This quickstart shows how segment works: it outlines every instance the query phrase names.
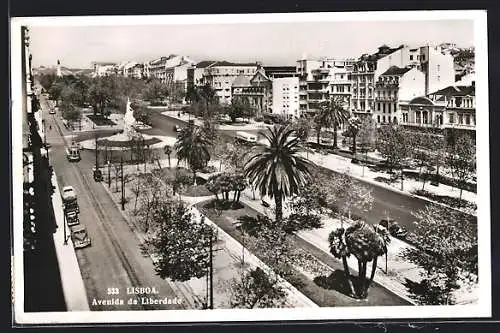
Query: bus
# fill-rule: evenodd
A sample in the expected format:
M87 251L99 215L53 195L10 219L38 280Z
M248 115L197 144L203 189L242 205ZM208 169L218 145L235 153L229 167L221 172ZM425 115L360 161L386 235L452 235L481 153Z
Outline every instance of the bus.
M240 141L242 141L246 143L256 144L257 142L257 135L245 132L239 131L237 132L236 133L236 139Z

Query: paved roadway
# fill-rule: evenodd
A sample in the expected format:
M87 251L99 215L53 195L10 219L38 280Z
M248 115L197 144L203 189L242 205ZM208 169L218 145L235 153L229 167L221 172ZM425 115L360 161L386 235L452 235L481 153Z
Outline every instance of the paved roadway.
M91 171L95 160L94 155L89 151L82 151L82 160L77 163L68 163L65 156L65 143L63 136L68 137L72 134L66 131L60 120L58 115L49 115L47 109L47 101L41 96L41 103L46 121L47 135L47 141L53 146L50 150L50 161L56 173L60 187L71 184L76 190L80 207L80 222L85 225L93 244L86 248L77 250L77 257L81 270L91 310L138 310L169 309L180 308L174 305L140 305L132 305L126 304L129 298L135 299L134 295L127 295L127 288L140 287L155 287L159 294L139 296L151 296L157 299L172 298L177 297L167 282L156 275L153 264L150 258L141 254L138 240L114 203L107 193L102 184L94 182ZM92 305L94 299L98 300L113 299L118 295L108 294L108 288L119 288L119 297L124 301L124 305Z
M410 231L415 227L413 223L416 219L412 213L422 209L429 203L427 201L398 193L385 188L368 183L363 184L371 189L374 200L372 208L369 212L366 212L354 209L353 214L361 217L367 222L375 224L388 215L396 220ZM151 112L150 117L153 128L151 133L169 136L176 136L172 129L174 125L181 125L185 124L183 121L163 115L158 111L155 110ZM226 134L234 136L235 131L224 131ZM244 131L247 132L260 132L256 131ZM334 174L335 172L330 170Z

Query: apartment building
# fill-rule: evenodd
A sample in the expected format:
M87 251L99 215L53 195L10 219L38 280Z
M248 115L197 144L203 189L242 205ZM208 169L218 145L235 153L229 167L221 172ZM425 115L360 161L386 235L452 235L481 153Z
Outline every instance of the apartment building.
M351 92L351 83L349 75L353 68L354 60L350 59L343 60L333 59L314 60L302 59L297 62L297 72L299 76L299 105L302 112L314 113L318 111L321 104L322 103L332 98L340 98L344 101L346 109L350 106Z
M375 85L375 107L373 116L377 124L398 123L400 119L399 105L402 103L407 103L414 98L420 96L425 95L425 75L415 67L410 67L400 68L396 66L391 66L388 70L380 75Z
M117 68L118 64L110 62L92 62L91 65L93 72L92 76L95 77L99 77L113 75L117 74Z
M354 66L351 76L353 83L353 92L351 108L352 112L360 116L369 114L372 115L375 109L375 82L377 82L380 75L386 72L390 67L394 66L400 68L410 67L419 70L424 74L425 84L425 94L429 93L453 84L455 82L454 73L453 57L449 53L445 52L438 46L423 46L414 48L404 45L394 48L384 45L379 48L377 52L371 55L363 54Z
M177 85L185 92L187 91L187 73L188 69L192 67L195 62L186 57L180 57L173 59L165 65L169 66L165 68L165 76L164 83L170 86Z
M296 118L300 117L301 113L299 105L299 77L285 77L283 78L277 78L273 79L272 84L273 97L272 104L272 113L274 114L283 116L287 118Z
M476 120L476 113L475 84L474 81L472 85L462 86L453 85L424 96L418 97L413 99L408 103L400 105L402 114L401 121L401 125L413 128L430 128L445 129L450 128L468 131L475 130Z
M263 113L272 113L273 103L273 83L275 79L294 77L298 77L295 66L262 66L258 63L255 75L251 78L241 74L236 78L232 85L232 97L247 101L254 109L257 116L259 116Z
M207 60L209 61L202 61L187 68L186 88L188 92L192 90L196 87L204 84L203 79L203 74L206 68L211 66L217 62L213 61Z
M257 70L257 63L233 63L225 61L217 61L204 69L201 81L202 84L208 84L215 90L215 94L220 103L229 104L231 103L232 93L232 85L237 76L241 74L249 78L253 77Z

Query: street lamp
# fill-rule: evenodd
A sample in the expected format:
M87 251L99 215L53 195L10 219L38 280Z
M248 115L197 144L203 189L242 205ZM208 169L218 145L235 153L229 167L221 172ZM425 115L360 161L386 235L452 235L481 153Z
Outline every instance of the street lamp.
M63 204L63 224L64 240L63 244L66 245L67 245L67 241L69 237L67 234L67 229L66 225L67 223L66 212L66 208Z

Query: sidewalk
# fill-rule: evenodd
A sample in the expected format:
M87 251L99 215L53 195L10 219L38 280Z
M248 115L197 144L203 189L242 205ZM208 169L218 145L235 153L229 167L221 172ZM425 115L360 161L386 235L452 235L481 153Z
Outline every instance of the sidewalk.
M214 252L214 308L229 308L230 293L227 289L227 281L237 276L241 267L242 245L228 235L207 218L205 218L205 222L218 228L219 241ZM168 279L167 280L174 290L184 297L192 308L201 308L202 303L206 301L206 277L194 278L186 282L174 282ZM289 303L285 306L290 307L316 307L318 306L302 294L286 281L282 280L283 285L289 296ZM132 203L134 199L131 195L131 189L130 187L126 189L127 198L129 201L123 215L135 230L136 235L141 242L144 242L146 236L139 230L133 221ZM245 250L245 269L256 267L269 271L269 268L257 258ZM105 181L103 181L103 185L118 206L119 202L119 193L112 191L113 186L109 189ZM189 197L183 196L183 200L190 205L194 204L202 200L206 200L208 197ZM135 166L129 166L126 170L132 174L138 173ZM193 215L197 218L200 218L200 213L195 207L191 207ZM151 256L151 260L155 261L155 257ZM144 171L142 167L139 172L141 173Z
M55 187L52 201L56 222L58 227L54 235L54 242L61 275L61 280L67 311L90 311L83 281L79 265L77 260L75 250L70 236L70 229L65 223L64 214L62 208L62 201L56 175L54 171L52 178L52 183ZM66 228L67 244L64 244L64 228Z
M224 130L239 131L258 130L262 130L274 126L272 125L266 124L262 122L256 122L251 120L249 124L239 125L235 125L225 124L219 126L219 130ZM190 119L194 121L195 125L199 126L203 125L203 121L194 117L194 116L187 114L182 114L182 112L178 111L165 111L160 113L166 116L180 120L186 122L188 122ZM178 114L180 113L180 117Z
M391 241L388 246L387 263L388 272L385 269L385 256L379 258L375 275L374 281L378 283L385 288L393 292L402 298L414 304L417 304L404 285L407 279L414 282L419 282L423 279L420 274L424 270L419 267L411 263L404 261L399 255L403 249L413 247L397 238L391 237ZM339 219L322 218L323 227L311 230L301 231L297 235L301 238L322 251L332 257L329 250L328 236L330 232L341 226ZM272 214L271 209L263 207L260 203L260 197L256 194L256 200L253 200L251 191L247 189L241 197L241 201L261 214L266 215ZM454 293L458 304L475 303L478 298L475 287L473 290L466 286ZM348 264L351 271L357 274L358 270L358 264L356 259L351 256L348 260ZM371 263L366 271L371 271Z
M437 203L429 198L412 194L411 191L422 189L422 182L409 178L404 179L403 184L403 191L400 190L400 179L391 184L391 185L375 180L378 176L388 179L391 177L383 172L374 172L365 166L363 172L363 165L351 164L351 159L333 154L324 155L313 152L307 153L301 152L301 156L308 159L318 165L336 172L343 173L347 173L352 177L379 187L383 187L402 194L415 197L431 202ZM458 198L460 190L456 188L447 185L441 184L438 187L432 186L427 182L424 190L434 194L451 196ZM462 198L470 202L475 203L477 197L476 193L463 190Z

